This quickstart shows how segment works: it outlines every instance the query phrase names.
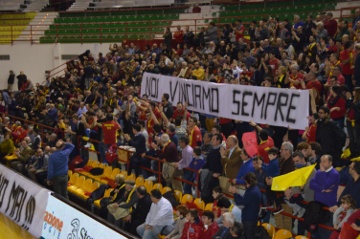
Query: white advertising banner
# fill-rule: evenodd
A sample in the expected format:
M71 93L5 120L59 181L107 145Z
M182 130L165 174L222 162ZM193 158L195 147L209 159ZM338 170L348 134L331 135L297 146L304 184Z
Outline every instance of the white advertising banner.
M50 195L49 198L46 209L45 217L41 221L43 225L42 231L41 238L48 239L117 239L122 239L128 238L123 236L117 232L109 228L76 209Z
M38 238L41 236L42 224L46 206L50 191L34 183L21 175L18 174L0 164L0 212L4 214L23 228L29 231L33 235Z
M160 75L149 73L145 73L142 80L141 96L145 94L152 100L161 102L161 98L164 93L169 94L173 106L176 106L177 102L188 102L188 109L197 112L230 119L245 121L253 121L257 123L267 124L277 126L289 127L293 129L305 129L308 125L307 117L309 113L309 92L306 90L286 89L263 87L212 83Z

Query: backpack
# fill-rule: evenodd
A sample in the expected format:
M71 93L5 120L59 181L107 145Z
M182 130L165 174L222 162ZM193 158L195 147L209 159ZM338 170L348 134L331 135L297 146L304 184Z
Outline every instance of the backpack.
M316 231L318 228L318 224L323 223L329 221L329 214L324 210L321 208L325 205L319 202L313 201L307 205L306 210L303 216L306 230L307 230L312 233Z
M255 234L255 238L258 239L271 239L271 238L266 230L263 226L257 226L257 228Z

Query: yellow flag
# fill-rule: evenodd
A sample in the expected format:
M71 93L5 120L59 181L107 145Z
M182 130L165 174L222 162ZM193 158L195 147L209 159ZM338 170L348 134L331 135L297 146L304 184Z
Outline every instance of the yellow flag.
M276 191L284 191L290 187L300 186L304 186L315 167L317 165L315 164L313 165L307 166L296 170L287 174L276 177L273 178L273 180L271 190Z

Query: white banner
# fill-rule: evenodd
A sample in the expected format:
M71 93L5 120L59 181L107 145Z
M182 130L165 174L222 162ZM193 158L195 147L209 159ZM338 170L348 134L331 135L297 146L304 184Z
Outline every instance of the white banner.
M145 94L153 101L161 102L161 98L164 93L170 94L170 100L175 107L178 102L188 102L188 109L196 112L237 120L246 121L248 122L252 120L257 123L267 124L277 126L289 127L293 129L305 129L308 125L307 117L309 113L309 92L305 90L286 89L228 84L219 84L166 76L149 73L145 73L142 80L141 96Z
M123 239L128 238L123 236L117 232L109 228L95 220L83 213L65 203L50 195L49 198L46 209L45 217L40 221L43 225L42 233L41 238L48 239L81 239L79 238L88 239Z
M4 214L20 226L27 230L33 235L38 238L41 236L42 224L46 206L50 191L38 185L0 164L0 212Z

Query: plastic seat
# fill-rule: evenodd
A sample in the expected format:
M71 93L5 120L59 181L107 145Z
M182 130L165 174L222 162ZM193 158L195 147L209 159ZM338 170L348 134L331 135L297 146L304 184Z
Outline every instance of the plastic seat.
M152 188L153 189L157 189L161 191L163 187L162 184L158 183L155 183Z
M114 180L116 176L117 175L121 173L121 170L118 168L114 168L111 175L111 179L113 179Z
M181 202L182 198L182 192L178 190L174 190L175 198L177 202Z
M86 179L84 183L79 187L74 190L74 194L77 196L82 198L84 196L85 192L89 192L91 189L93 183L92 179Z
M70 179L73 173L73 171L72 170L68 170L68 175L69 179Z
M138 187L144 185L145 180L144 179L142 176L140 176L136 178L135 183L136 187Z
M163 187L163 189L161 191L162 195L170 191L172 191L172 188L171 188L167 186Z
M193 201L193 196L189 194L184 194L186 195L183 195L181 200L181 204L192 203Z
M196 204L197 209L202 210L206 209L205 208L205 202L200 199L202 198L196 198L194 201L195 206Z
M103 198L109 197L111 192L115 189L112 188L110 188L106 190L104 194ZM102 198L94 201L94 205L99 208L101 207L100 202Z
M126 180L131 180L135 181L136 179L136 178L135 174L130 174L132 175L128 175L126 178Z
M74 185L70 185L68 188L69 191L72 192L76 190L77 188L81 188L82 185L85 181L85 177L83 176L79 176L81 177L78 177Z
M213 209L213 203L210 203L206 204L206 205L204 210L208 211L212 211Z
M266 230L268 233L270 237L270 238L274 238L275 234L275 230L276 231L274 226L268 223L263 223L262 225Z
M69 186L74 185L75 185L76 182L79 177L79 174L77 173L73 173L70 178L69 183L68 181L69 185Z
M310 239L308 237L301 235L299 235L294 238L296 239Z
M274 239L287 239L292 237L292 233L289 231L285 229L281 229L277 231L275 235Z
M113 170L111 166L106 166L104 170L103 177L110 178L111 178L112 172Z
M152 189L153 185L153 182L149 180L145 180L144 185L148 193L150 193Z

